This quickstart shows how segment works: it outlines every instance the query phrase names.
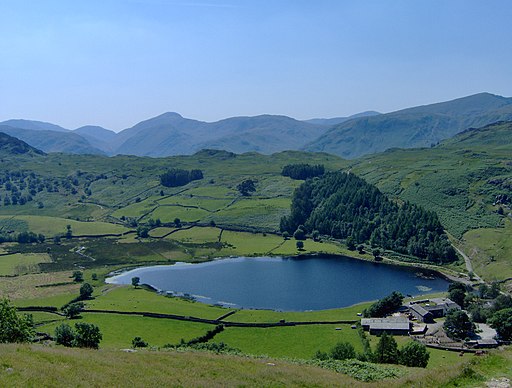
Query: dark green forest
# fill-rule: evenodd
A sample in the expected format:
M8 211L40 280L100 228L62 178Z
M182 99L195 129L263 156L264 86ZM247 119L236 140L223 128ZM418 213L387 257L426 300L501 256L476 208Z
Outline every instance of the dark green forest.
M332 172L318 178L308 180L296 189L293 195L290 215L281 219L280 227L283 232L293 233L302 225L307 233L317 232L338 239L350 239L359 244L363 243L435 262L450 262L458 259L436 214L408 202L400 204L391 201L374 186L353 174L341 172Z

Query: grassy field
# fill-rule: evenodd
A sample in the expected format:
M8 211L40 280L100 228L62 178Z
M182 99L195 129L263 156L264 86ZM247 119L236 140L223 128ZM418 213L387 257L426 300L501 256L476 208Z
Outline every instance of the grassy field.
M5 276L20 275L39 272L40 270L38 263L47 263L51 261L51 259L49 255L45 253L27 253L25 254L15 254L0 256L0 276Z
M462 241L468 255L471 258L475 272L484 277L491 280L496 279L501 280L512 277L512 222L508 219L504 228L496 228L476 229L465 233Z
M178 298L173 298L167 297L139 288L136 289L130 286L111 286L109 285L102 288L99 296L95 299L87 302L87 307L95 309L126 311L140 311L191 316L209 319L216 319L232 310L196 302L189 301Z
M349 342L355 347L357 351L362 351L362 346L357 331L350 328L350 325L341 325L314 325L287 327L259 328L243 328L229 327L215 337L214 342L223 342L232 347L238 348L245 353L257 355L265 355L277 358L292 358L311 359L317 350L328 351L339 341ZM341 330L336 330L336 328L341 328Z
M120 234L131 230L123 226L105 222L81 222L73 220L56 217L40 216L34 215L32 216L17 216L14 218L26 223L26 229L38 234L40 233L48 237L52 237L59 234L64 235L67 230L67 225L70 225L74 235L92 235L115 234ZM0 216L0 220L5 219L12 219L12 217Z

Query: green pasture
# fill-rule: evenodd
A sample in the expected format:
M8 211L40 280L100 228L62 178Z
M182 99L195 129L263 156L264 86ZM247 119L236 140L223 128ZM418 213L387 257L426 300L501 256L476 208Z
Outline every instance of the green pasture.
M52 261L49 255L44 253L27 253L23 254L15 254L0 256L0 276L8 276L39 272L40 271L39 264Z
M216 319L232 310L196 302L184 300L180 298L168 297L139 288L135 288L130 286L115 286L107 285L98 293L96 298L87 302L87 308L106 310L145 312L150 312L188 316L209 319Z
M160 206L145 216L142 220L143 222L147 222L150 218L155 219L160 219L164 223L168 223L172 222L178 217L182 222L191 222L200 221L204 220L209 213L208 211L192 207L185 207L181 205L167 205L165 206Z
M283 319L288 322L321 321L358 321L361 317L357 315L372 303L363 303L344 308L301 312L282 312L271 310L261 310L243 309L239 310L234 314L226 318L225 321L236 322L252 323L271 322L278 322Z
M159 228L152 229L149 233L150 237L160 238L175 230L176 230L176 228L164 227L157 227Z
M162 206L165 205L177 205L197 207L209 211L215 211L222 208L227 206L233 199L225 198L222 199L218 198L200 197L182 194L182 195L171 196L160 200L158 200L158 205Z
M350 328L350 325L314 325L292 326L264 328L248 328L228 327L222 332L215 336L213 342L223 342L232 347L238 348L244 353L282 358L282 357L291 358L311 359L317 350L328 351L339 341L345 341L350 343L355 347L357 351L362 351L362 345L356 330ZM339 328L342 330L335 330Z
M0 216L0 220L18 220L26 224L28 230L38 234L40 233L48 237L60 234L65 234L67 230L67 225L71 226L73 235L92 235L115 234L120 234L128 231L129 229L121 225L104 222L82 222L64 218L43 216L32 215L30 216L18 216L14 217L10 216Z
M219 228L211 227L194 227L190 229L179 230L168 236L167 238L184 242L197 243L195 244L208 243L213 243L218 242L221 230Z
M488 280L501 280L512 277L512 222L507 220L504 228L485 228L472 230L464 234L463 245L465 252L471 259L475 273Z
M160 347L166 344L178 344L182 338L187 341L191 339L203 335L214 326L206 324L165 319L144 317L135 315L127 315L96 313L81 313L82 319L66 320L73 327L75 323L80 322L92 323L98 326L103 336L100 347L105 348L130 348L132 339L137 336L141 337L151 345ZM63 321L58 321L39 326L38 330L47 332L53 334L55 327L59 325Z

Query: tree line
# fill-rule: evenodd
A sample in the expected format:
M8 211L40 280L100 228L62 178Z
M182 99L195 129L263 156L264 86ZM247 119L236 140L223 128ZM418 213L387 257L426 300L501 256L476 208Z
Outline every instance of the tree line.
M323 175L325 171L324 165L294 164L289 165L285 165L282 170L281 175L289 177L296 180L304 180L315 177Z
M163 186L168 187L176 187L183 186L187 184L192 181L197 180L203 179L203 173L201 170L195 169L189 171L187 170L172 168L160 176L160 181Z
M292 234L301 227L308 235L314 232L340 239L349 239L357 244L368 243L374 246L436 262L451 262L457 259L456 253L450 243L436 214L408 202L398 204L390 200L375 187L353 174L341 172L330 172L318 178L308 180L296 189L293 195L290 215L281 218L280 230Z

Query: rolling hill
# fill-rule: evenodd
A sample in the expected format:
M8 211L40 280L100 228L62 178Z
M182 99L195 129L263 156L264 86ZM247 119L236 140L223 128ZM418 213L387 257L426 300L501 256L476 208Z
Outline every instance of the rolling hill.
M389 148L398 147L403 148L426 147L437 144L441 140L449 138L470 127L478 127L502 120L512 120L512 99L486 93L478 94L450 101L406 109L382 115L358 118L347 121L333 127L317 139L305 146L305 150L326 152L352 159L360 156L384 151Z
M45 152L60 152L74 154L90 154L94 155L105 154L105 152L92 146L86 139L70 131L65 132L61 131L38 129L24 129L17 127L13 127L5 125L0 125L0 131L17 138L27 143L31 146L39 149Z
M0 156L27 154L34 155L44 155L44 152L41 151L14 137L8 135L0 131Z

